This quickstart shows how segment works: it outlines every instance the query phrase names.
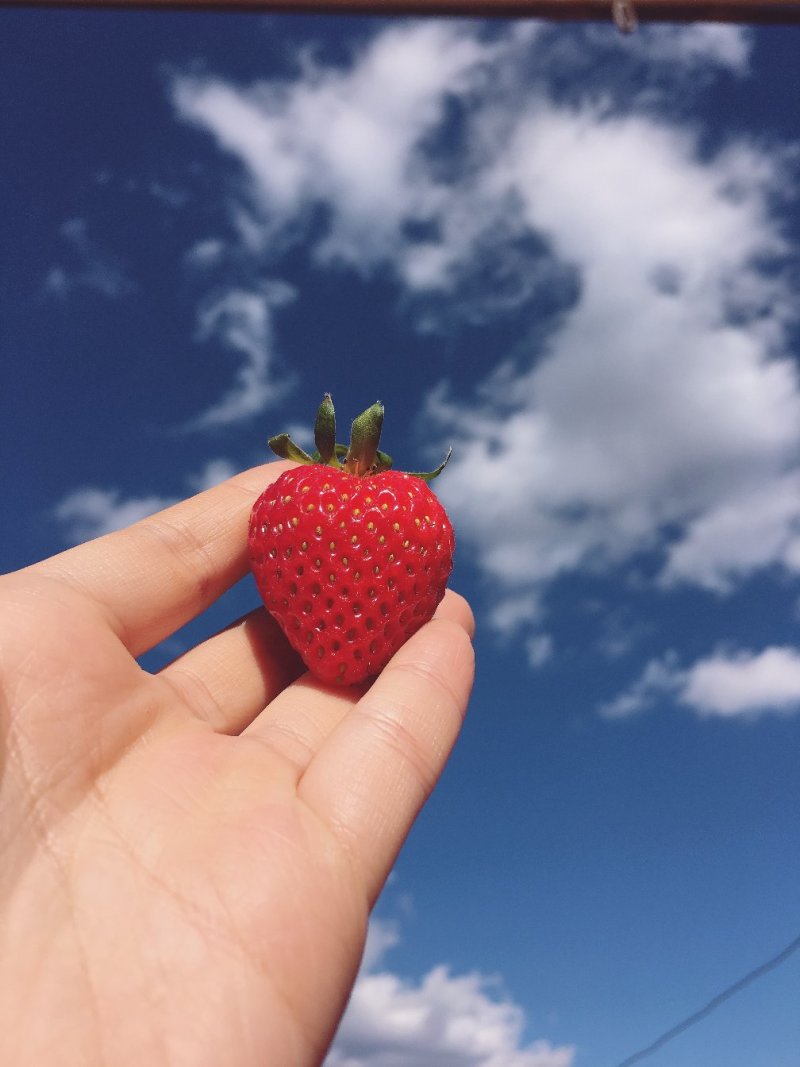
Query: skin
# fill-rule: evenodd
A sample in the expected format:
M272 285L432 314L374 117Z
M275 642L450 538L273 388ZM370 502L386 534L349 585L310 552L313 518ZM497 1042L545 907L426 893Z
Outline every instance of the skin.
M414 819L442 770L463 719L473 676L472 617L465 600L448 592L435 618L408 642L371 686L336 690L310 679L266 612L260 610L189 651L156 676L141 670L135 659L207 607L246 572L246 528L252 502L290 463L273 463L246 473L133 526L0 579L0 1064L71 1067L316 1065L322 1062L343 1011L363 950L368 915Z

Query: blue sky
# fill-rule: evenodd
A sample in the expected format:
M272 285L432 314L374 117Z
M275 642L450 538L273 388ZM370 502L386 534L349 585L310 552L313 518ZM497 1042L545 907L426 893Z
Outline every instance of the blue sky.
M472 599L478 620L478 677L468 725L440 787L413 832L375 914L366 961L328 1067L613 1067L785 945L800 931L800 775L800 334L797 297L800 262L798 29L649 25L624 38L610 26L205 14L0 11L1 144L2 564L8 570L128 522L264 458L266 437L288 428L302 441L323 391L332 391L342 423L379 397L387 406L383 445L406 470L434 466L449 443L455 455L437 487L457 530L455 585ZM800 953L652 1057L660 1067L788 1067L797 1063ZM153 669L257 602L249 580L145 661Z

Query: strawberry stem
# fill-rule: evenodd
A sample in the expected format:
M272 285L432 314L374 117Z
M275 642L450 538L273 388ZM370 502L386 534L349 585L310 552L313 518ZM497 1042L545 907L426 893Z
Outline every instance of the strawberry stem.
M281 458L304 464L310 464L314 461L307 453L293 442L288 433L282 433L269 439L268 444L272 451Z
M335 424L335 413L331 395L326 393L318 410L314 430L315 442L321 463L338 467L341 465L336 457Z
M348 472L359 477L375 470L384 413L384 408L380 402L376 402L355 419L352 425L350 446L345 459L345 467Z
M443 471L449 460L452 454L452 448L449 448L444 459L433 471L425 473L423 472L409 472L412 476L421 478L423 480L427 483L429 483Z
M330 466L358 477L387 471L393 467L392 457L378 449L384 416L383 404L376 402L353 421L349 448L335 441L336 424L334 407L330 393L325 393L316 416L314 431L316 449L312 457L292 441L288 433L282 433L269 439L269 445L273 452L281 458L304 464L318 463ZM431 472L408 472L428 483L440 474L450 458L451 448L441 464Z

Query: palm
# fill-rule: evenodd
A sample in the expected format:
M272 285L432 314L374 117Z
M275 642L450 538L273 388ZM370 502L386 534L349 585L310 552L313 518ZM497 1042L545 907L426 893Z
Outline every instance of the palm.
M217 1064L316 1063L321 1060L346 999L363 943L367 914L414 814L430 788L455 733L470 681L463 629L446 621L417 635L371 690L331 690L300 674L298 663L262 612L198 647L155 677L142 672L134 658L214 598L242 570L241 549L187 547L185 534L156 537L172 551L172 593L159 592L158 565L137 607L118 608L119 566L143 544L107 538L104 558L84 559L88 546L5 580L2 657L6 748L0 832L5 861L0 888L5 909L0 989L15 991L0 998L0 1062ZM239 545L248 487L264 483L265 471L196 499L231 516L217 539ZM204 561L205 574L174 565L175 548ZM446 660L462 662L461 682L445 681L439 670ZM463 622L466 608L452 597L441 614ZM56 1056L52 1026L41 1025L44 1018L61 1020Z

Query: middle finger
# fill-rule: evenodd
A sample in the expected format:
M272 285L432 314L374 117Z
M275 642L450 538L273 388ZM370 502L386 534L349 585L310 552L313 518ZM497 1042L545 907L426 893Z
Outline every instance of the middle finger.
M170 688L194 715L207 721L216 732L238 734L284 689L306 670L299 656L292 650L275 621L263 608L258 608L187 652L159 672L155 678Z

